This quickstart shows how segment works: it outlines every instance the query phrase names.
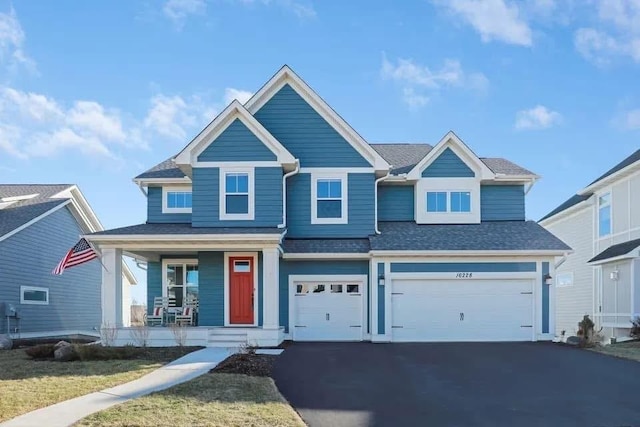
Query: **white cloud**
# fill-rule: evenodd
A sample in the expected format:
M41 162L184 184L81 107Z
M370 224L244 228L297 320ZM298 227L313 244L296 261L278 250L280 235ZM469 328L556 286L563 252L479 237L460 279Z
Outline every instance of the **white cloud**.
M398 58L395 63L389 61L383 52L381 75L383 79L393 80L402 86L403 99L412 109L426 105L429 99L425 92L455 87L465 88L475 91L484 92L488 89L489 81L485 75L478 72L466 73L458 60L446 59L438 69L432 69L425 65L417 64L414 60Z
M186 103L182 97L178 96L166 96L161 94L154 96L151 100L151 107L144 121L145 127L151 128L161 135L171 138L182 139L186 139L186 132L183 125L192 123L194 119L188 111Z
M35 63L24 51L25 34L13 8L7 13L0 13L0 58L2 62L12 68L16 68L20 66L24 67L29 71L36 72L36 67Z
M528 110L522 110L516 113L515 128L519 130L535 130L546 129L561 122L562 118L561 114L555 111L553 111L542 105L538 105Z
M517 3L506 0L434 0L435 4L442 7L452 14L474 28L480 35L483 42L498 41L515 45L532 46L532 31L522 15ZM550 7L547 3L546 7Z
M232 101L236 99L242 104L246 103L250 99L253 94L252 92L244 90L233 88L226 88L224 96L224 104L227 105L231 103Z
M163 7L163 14L172 21L178 30L182 29L188 17L192 15L203 15L206 11L206 0L167 0Z
M101 138L114 141L124 141L126 137L118 111L106 112L103 106L94 101L77 101L74 106L68 111L66 120L68 124L78 129L84 130Z
M22 115L39 122L50 121L62 117L63 113L59 105L54 100L50 99L43 95L19 91L5 86L1 91L0 105L2 109L15 109Z

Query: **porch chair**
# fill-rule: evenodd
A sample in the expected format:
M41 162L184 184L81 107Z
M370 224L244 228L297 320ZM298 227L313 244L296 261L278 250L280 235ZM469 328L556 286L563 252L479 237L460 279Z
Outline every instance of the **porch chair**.
M164 322L164 307L162 306L154 306L151 315L147 315L147 324L148 326L152 326L158 322L161 326Z
M178 324L185 324L191 326L193 325L194 312L194 308L190 306L185 306L182 311L182 313L176 313L175 316L175 323Z

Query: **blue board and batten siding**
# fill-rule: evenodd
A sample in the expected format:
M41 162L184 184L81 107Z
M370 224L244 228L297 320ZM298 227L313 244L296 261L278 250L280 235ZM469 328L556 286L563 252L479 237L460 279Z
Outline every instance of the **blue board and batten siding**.
M374 219L374 188L375 178L374 174L362 173L348 174L348 224L311 224L311 175L307 173L300 173L291 177L287 182L287 237L292 238L346 238L367 237L375 232Z
M377 333L382 335L385 334L385 287L380 285L378 280L375 281L377 288L377 297L378 305L377 309L378 317ZM379 278L384 276L384 263L377 263L377 273Z
M320 275L324 277L332 275L365 275L369 278L369 262L365 260L339 261L324 261L320 260L306 261L290 261L280 260L280 287L279 291L280 325L285 327L285 332L289 332L289 296L290 292L289 285L289 275ZM368 305L368 301L363 301L363 305Z
M546 279L549 273L550 266L550 262L543 262L542 265L542 305L542 333L549 333L550 315L550 300L549 302L550 294L550 286L546 285Z
M254 171L255 201L254 220L219 220L220 196L220 168L193 168L193 205L192 226L197 227L274 227L282 222L282 169L278 167L257 167Z
M481 201L481 221L512 221L525 220L525 197L523 185L482 185L480 197Z
M148 187L147 194L147 221L150 223L191 223L191 213L162 213L163 197L163 192L162 187Z
M83 231L67 208L64 207L8 238L0 243L0 302L13 304L19 310L20 320L20 331L24 333L54 331L90 331L101 326L101 267L99 261L93 261L65 270L63 275L55 276L50 273L68 250L76 244ZM49 288L49 305L36 305L20 304L20 285ZM5 333L7 329L4 317L0 317L0 333Z
M415 193L413 185L380 185L378 189L378 219L381 221L414 221L415 207L414 203Z
M370 167L369 162L365 159L287 83L253 115L294 157L299 159L302 167Z
M444 178L457 177L462 178L475 177L474 171L462 160L457 156L451 148L446 148L428 167L423 170L422 177L431 178Z
M259 140L239 119L235 119L215 140L211 142L203 152L198 157L198 161L273 161L277 160L276 155Z

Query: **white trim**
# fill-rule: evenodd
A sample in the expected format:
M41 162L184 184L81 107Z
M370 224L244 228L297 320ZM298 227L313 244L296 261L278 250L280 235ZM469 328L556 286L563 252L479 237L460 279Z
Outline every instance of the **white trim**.
M66 206L71 203L71 199L58 205L33 219L22 225L9 232L4 235L0 236L0 242L7 239L37 222L60 209Z
M428 167L446 148L450 148L466 164L476 173L475 178L479 180L492 180L496 178L496 174L491 171L486 164L479 159L454 132L449 131L424 158L407 173L407 179L422 179L422 171ZM469 162L473 163L470 166Z
M31 332L24 332L12 333L10 334L13 339L20 339L52 337L63 337L79 335L83 336L100 337L100 333L96 330L52 330L54 331Z
M576 193L579 195L586 195L586 194L598 191L602 188L609 186L618 179L622 177L632 177L639 173L640 171L632 171L640 166L640 162L636 161L620 170L600 180L595 182L584 188Z
M192 186L162 186L162 213L192 213L192 208L172 208L168 207L168 193L171 192L193 193Z
M288 84L331 126L361 155L377 170L382 170L386 171L390 169L390 165L340 116L321 98L298 76L286 65L285 65L256 93L244 104L250 114L254 114L264 105L283 87Z
M367 316L366 302L368 301L368 296L367 275L358 275L325 274L321 275L289 275L288 284L289 305L288 303L289 319L288 329L291 339L295 341L295 290L294 286L296 282L310 281L311 282L359 282L362 289L361 294L361 320L362 324L360 341L364 340L366 332Z
M162 260L162 296L167 298L168 292L168 288L167 273L168 265L176 265L181 264L186 268L186 265L194 265L198 266L198 271L200 267L199 263L197 258L166 258ZM186 299L186 276L187 272L185 268L183 268L183 299Z
M454 251L456 250L446 251L406 250L397 251L391 250L373 250L369 252L372 256L389 257L418 257L423 256L430 257L439 256L460 257L458 258L481 256L554 256L560 256L573 253L573 251L561 250L488 250L466 251Z
M81 226L85 227L88 231L92 232L104 230L104 228L85 198L79 189L77 185L72 185L72 186L50 197L53 198L67 198L71 199L71 211L79 222Z
M349 168L341 167L300 167L300 173L323 174L339 174L362 173L375 173L375 168L359 167Z
M596 204L596 223L597 227L595 235L596 240L600 240L604 238L610 238L613 231L613 213L613 193L612 188L607 188L607 189L598 194L595 194L596 198L595 202ZM601 225L600 222L600 210L607 207L609 208L609 230L607 234L601 235L600 230ZM608 195L609 199L608 203L601 205L600 200L603 197Z
M610 258L608 258L587 263L592 266L597 266L625 260L637 258L640 254L638 251L638 247L637 247L625 254Z
M224 291L224 327L239 327L258 326L258 305L259 299L258 252L224 252L224 264L223 268L224 274L224 279L223 283ZM236 257L250 257L253 259L254 293L254 305L253 303L254 312L253 316L254 320L252 324L234 324L230 323L229 287L230 283L229 260Z
M540 272L472 272L472 277L468 279L456 277L458 272L390 272L384 276L386 280L436 280L445 281L449 280L454 281L492 280L506 280L510 279L519 280L537 280Z
M280 164L293 164L295 159L277 139L272 135L235 99L189 143L174 159L175 164L193 165L196 162L199 155L224 132L227 128L234 120L238 119L276 156L277 160Z
M223 221L228 220L246 220L250 221L254 220L255 216L255 172L253 167L226 167L219 169L219 220ZM248 213L238 214L234 213L230 214L226 212L226 175L235 173L248 175Z
M311 224L348 224L348 173L344 172L335 172L325 169L311 174ZM317 204L318 200L317 191L317 184L318 180L327 180L325 179L341 180L341 218L318 218L317 213Z
M132 181L137 184L143 186L149 186L149 184L154 184L152 185L161 184L190 184L192 183L191 179L187 176L180 178L134 178Z
M554 225L558 222L564 221L573 217L574 216L582 213L583 208L591 207L593 204L593 199L594 198L590 197L564 210L559 212L554 215L538 222L544 227L550 227Z
M305 260L312 259L310 260L323 259L337 260L350 259L367 260L372 257L368 253L284 253L282 257L284 259L288 259L294 260L296 259Z
M49 297L49 287L24 286L20 286L20 305L49 305L50 300ZM46 292L46 301L42 301L24 300L24 291Z
M102 242L117 241L145 242L143 241L154 242L170 241L174 243L181 242L222 242L237 241L241 242L268 241L280 242L283 235L279 233L265 234L232 234L174 234L138 235L134 234L126 235L89 235L81 236L90 241Z
M193 167L207 167L230 168L244 168L267 167L282 167L282 164L276 161L240 161L226 162L220 161L216 162L210 161L194 161Z
M627 230L621 232L613 233L600 237L596 237L594 243L598 242L602 240L605 240L613 238L624 235L628 235L636 231L640 231L640 227L632 227L632 228L625 229ZM631 204L630 202L629 205Z

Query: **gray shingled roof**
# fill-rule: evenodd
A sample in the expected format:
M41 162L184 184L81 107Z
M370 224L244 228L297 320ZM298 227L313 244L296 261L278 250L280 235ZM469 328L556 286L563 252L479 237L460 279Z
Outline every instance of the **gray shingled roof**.
M173 223L163 224L155 223L153 224L145 223L125 227L101 231L90 234L93 235L143 235L200 234L282 234L284 230L274 227L240 227L236 228L226 227L192 227L190 223L179 224Z
M640 239L633 240L614 245L611 246L588 261L588 263L609 259L625 255L637 248L640 247Z
M172 156L141 174L135 177L135 179L152 178L181 178L185 177L185 175L172 160L174 156Z
M522 175L536 175L529 170L522 167L510 161L503 158L487 158L481 157L480 160L491 170L496 174L515 175L517 176Z
M587 187L592 185L623 169L628 166L640 161L640 149L639 149L626 158L592 182ZM592 193L585 195L574 195L539 220L542 221L555 215L575 205L580 202L588 199L592 194Z
M284 253L368 253L370 249L369 239L285 239L283 243Z
M69 199L51 199L50 197L72 186L71 184L56 184L52 185L30 184L0 184L0 199L8 197L24 196L34 194L38 194L38 196L22 201L14 203L0 210L0 237L14 230L59 205L66 202Z
M569 246L533 221L496 221L494 222L482 222L478 224L447 224L419 225L413 222L380 222L379 227L382 234L370 237L371 250L410 250L443 251L504 250L539 250L566 251L570 250Z

